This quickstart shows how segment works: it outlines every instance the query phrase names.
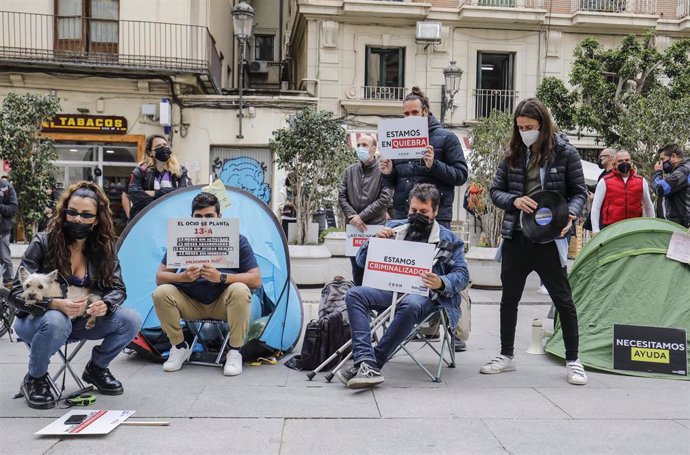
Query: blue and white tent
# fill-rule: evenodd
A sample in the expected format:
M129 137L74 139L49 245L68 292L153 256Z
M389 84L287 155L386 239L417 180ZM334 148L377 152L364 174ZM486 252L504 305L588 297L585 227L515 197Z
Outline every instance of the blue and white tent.
M299 338L302 325L303 314L300 296L295 284L290 280L289 257L286 239L278 222L268 206L248 192L226 186L232 207L224 210L222 216L226 218L238 218L240 222L240 233L247 237L254 251L261 272L264 295L275 305L272 314L262 317L262 301L256 293L253 298L249 332L259 329L258 337L253 340L252 352L256 351L257 343L268 351L291 352ZM156 287L155 276L166 249L168 219L191 217L191 201L201 190L201 185L177 190L155 201L139 213L123 233L117 245L118 253L128 297L124 305L137 311L143 321L140 334L135 341L139 346L152 345L145 334L160 326L152 301L152 293Z

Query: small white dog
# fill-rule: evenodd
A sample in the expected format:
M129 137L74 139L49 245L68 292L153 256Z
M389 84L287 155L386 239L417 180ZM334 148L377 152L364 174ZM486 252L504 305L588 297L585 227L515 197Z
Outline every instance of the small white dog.
M66 298L72 300L87 298L87 303L82 314L72 317L72 319L78 317L87 316L86 310L94 303L102 299L100 295L89 292L88 288L76 286L68 286L67 296L63 296L62 290L57 280L59 271L55 270L48 274L33 273L29 273L24 267L20 267L19 272L20 281L23 288L21 296L25 301L25 305L35 305L36 303L45 299L56 298ZM90 329L94 327L96 322L96 316L90 316L86 324L86 329Z

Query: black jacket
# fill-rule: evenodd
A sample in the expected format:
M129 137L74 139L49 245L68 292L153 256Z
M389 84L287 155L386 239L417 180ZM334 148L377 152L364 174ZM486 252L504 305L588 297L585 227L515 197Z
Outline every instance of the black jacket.
M662 210L656 211L658 216L682 225L687 228L690 227L690 159L686 159L679 164L671 173L664 178L662 171L655 171L652 177L653 189L658 196L663 199L661 203Z
M172 175L172 188L163 188L155 191L155 196L150 196L144 191L153 191L156 174L156 169L152 166L148 166L144 164L140 164L134 170L131 175L127 191L132 203L130 215L130 220L134 218L139 212L156 199L178 188L186 187L191 185L191 180L188 175L187 169L182 166L181 176Z
M0 180L0 215L1 219L0 224L0 235L5 236L11 232L13 223L12 220L18 210L18 202L15 190L11 184Z
M406 219L408 215L409 194L414 185L420 183L430 183L435 185L439 191L441 196L438 216L435 218L439 221L450 221L452 217L452 206L454 199L454 187L463 185L467 180L468 170L464 155L458 137L451 131L443 128L436 118L431 113L428 117L429 131L429 140L434 149L434 162L431 168L427 168L421 159L415 159L393 160L393 172L388 176L384 176L384 181L387 186L394 188L393 200L396 219Z
M569 214L579 216L586 201L587 193L582 167L577 149L569 143L565 135L558 133L555 138L555 153L553 161L546 164L542 188L559 192L568 202ZM521 167L514 169L509 168L505 160L500 163L491 188L491 199L494 204L505 211L502 227L502 238L512 238L512 234L519 217L519 211L513 204L516 199L524 195L525 178L527 163L527 154L522 154L521 159Z
M120 265L117 261L113 273L113 284L105 287L98 278L98 269L94 266L98 258L88 258L88 273L91 289L102 296L103 302L107 305L109 313L115 311L126 300L126 290L122 279ZM42 232L35 236L25 252L20 264L30 273L41 273L46 274L51 272L47 265L48 243L48 233ZM23 290L18 273L13 283L9 299L10 304L17 310L17 317L22 318L29 314L38 315L42 314L47 310L48 300L36 305L26 306L24 300L20 296ZM60 277L60 284L66 296L67 284L64 277Z

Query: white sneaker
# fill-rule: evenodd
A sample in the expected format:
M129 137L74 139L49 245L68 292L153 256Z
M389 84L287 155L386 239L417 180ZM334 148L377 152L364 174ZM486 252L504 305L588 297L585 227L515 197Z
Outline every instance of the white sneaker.
M545 286L542 283L539 288L537 292L538 294L545 295L549 295L549 293Z
M185 361L189 360L191 353L191 349L188 347L179 349L174 346L170 349L168 360L163 364L163 370L167 372L171 372L180 370Z
M234 376L238 375L242 373L242 369L243 361L240 351L235 349L230 349L227 355L223 373L226 376Z
M503 355L500 355L490 361L480 368L480 373L487 374L494 374L503 372L512 371L516 370L516 364L514 359Z
M586 385L588 381L584 368L582 364L579 359L574 361L566 362L567 375L567 379L570 384L577 385Z

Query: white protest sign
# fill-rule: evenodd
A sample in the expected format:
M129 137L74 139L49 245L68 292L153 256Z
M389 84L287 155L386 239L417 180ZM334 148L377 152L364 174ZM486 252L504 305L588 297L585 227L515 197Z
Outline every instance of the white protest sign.
M346 244L345 255L349 257L354 257L361 246L370 238L375 236L384 225L366 225L366 229L363 233L357 228L351 225L347 225L346 230Z
M47 426L35 433L38 435L57 435L61 436L78 435L104 435L109 433L121 424L128 418L136 412L132 410L86 410L79 409L72 410ZM85 416L80 424L68 424L64 423L73 415L78 415Z
M202 187L202 191L210 193L216 196L219 201L221 212L223 212L231 206L231 201L227 190L224 183L220 179L216 179L209 185Z
M420 275L426 272L430 272L432 268L435 245L427 243L375 238L370 238L367 256L367 261L364 274L363 285L377 289L428 296L428 288L424 286Z
M429 144L428 121L427 117L409 117L399 119L383 120L379 122L378 138L379 136L378 149L383 157L389 159L414 159L422 157L426 148Z
M180 219L168 219L167 263L167 268L187 268L195 266L211 265L217 268L239 268L239 219L219 218L184 218Z
M682 233L673 233L671 239L666 256L671 259L689 264L690 264L690 235Z

